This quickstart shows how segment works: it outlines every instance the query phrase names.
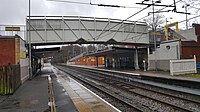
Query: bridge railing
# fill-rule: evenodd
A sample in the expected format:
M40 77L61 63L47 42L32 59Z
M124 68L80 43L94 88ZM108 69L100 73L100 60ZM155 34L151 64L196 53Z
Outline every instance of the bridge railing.
M15 90L19 87L21 83L20 72L20 65L11 65L9 66L0 66L0 94L6 95L7 94L13 94Z
M109 44L124 44L122 43L129 44L142 43L146 45L147 44L149 43L148 34L148 28L146 23L144 22L115 19L107 18L86 17L78 16L31 16L29 21L28 17L26 23L27 27L27 31L28 35L30 32L31 40L31 44L36 45L44 45L44 44L48 45L53 44L53 45L66 44L87 44L85 43L91 44L95 43L104 44L102 43Z

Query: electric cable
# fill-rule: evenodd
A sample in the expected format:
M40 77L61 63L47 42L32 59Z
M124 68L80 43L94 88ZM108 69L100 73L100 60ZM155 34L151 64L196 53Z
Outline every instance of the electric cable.
M46 0L48 1L61 2L71 3L74 4L87 5L101 6L106 7L120 8L134 8L141 9L141 7L138 7L126 6L113 5L103 4L94 4L90 2L91 3L81 2L68 1L64 0Z

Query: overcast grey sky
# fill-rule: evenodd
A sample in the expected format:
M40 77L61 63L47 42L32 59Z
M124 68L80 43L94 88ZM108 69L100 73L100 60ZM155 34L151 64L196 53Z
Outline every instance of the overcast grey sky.
M31 15L38 16L38 15L42 16L55 15L62 15L79 16L100 17L112 18L121 19L126 19L126 18L140 10L140 9L145 7L146 6L136 5L136 0L90 0L95 4L109 4L125 6L136 7L141 7L139 8L117 8L101 7L88 5L84 5L68 3L60 2L56 2L44 0L31 0ZM0 20L0 24L6 25L17 24L25 24L25 19L28 14L28 1L30 0L1 0L0 5L0 16L1 14ZM185 19L185 15L181 14L176 14L172 12L168 13L161 13L167 18L173 17L173 20L169 20L173 22L176 21L180 21ZM148 9L137 15L131 18L131 20L138 20L138 19L147 15L149 11L152 11L152 8L148 8ZM180 11L184 12L185 9L181 8L181 6L185 4L183 3L178 3L177 6L177 10ZM167 4L169 5L173 3L173 0L160 0L163 2L160 4ZM89 0L65 0L67 1L80 2L88 3L91 1ZM196 15L191 15L187 17L189 18L194 16ZM141 2L143 0L137 0L137 2ZM161 7L156 7L156 9L159 9L163 7ZM191 10L190 8L188 12L192 12L192 8ZM196 20L197 21L200 19Z

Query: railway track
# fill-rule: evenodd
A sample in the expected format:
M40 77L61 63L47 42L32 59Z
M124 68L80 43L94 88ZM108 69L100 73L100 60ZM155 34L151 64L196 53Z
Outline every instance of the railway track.
M87 75L90 76L90 77L94 75L100 78L108 78L115 81L115 82L119 82L124 83L128 86L129 85L134 86L138 88L140 88L144 90L155 92L162 94L163 94L174 97L190 101L190 102L199 103L200 103L200 97L196 95L192 95L188 93L184 93L177 90L178 91L173 90L167 91L165 90L169 90L167 88L163 88L158 86L151 85L144 83L146 84L139 82L135 81L134 78L130 77L122 76L117 76L121 74L118 74L116 75L108 73L105 71L96 71L88 69L77 68L76 67L76 71L78 69L82 72L86 71L87 72L93 73L93 75ZM99 75L96 75L97 74ZM134 80L131 80L132 79ZM190 97L191 96L193 97Z
M111 102L113 102L115 106L119 108L119 107L123 107L123 108L119 110L130 112L132 111L137 112L141 112L146 111L143 109L141 109L142 107L141 108L136 106L128 102L125 101L127 100L124 100L116 96L109 91L101 88L93 82L89 81L84 78L81 78L80 75L76 74L75 74L68 69L66 71L65 67L64 69L60 67L57 67L61 70L68 74L73 78L78 81L82 83L83 85L88 87L97 93L104 99L106 99L106 101ZM126 108L126 110L123 109ZM146 110L147 111L147 108Z
M151 87L150 85L140 84L138 82L134 82L129 80L127 80L127 78L123 79L123 77L119 78L120 77L115 77L115 75L97 71L85 69L75 68L73 67L59 66L59 69L61 69L69 74L73 74L72 76L80 81L86 83L91 86L96 86L92 88L100 89L98 90L104 92L105 92L114 98L114 97L137 111L178 111L183 112L183 111L187 112L191 112L196 111L196 112L200 111L200 103L199 101L187 96L188 98L182 96L186 95L182 93L182 95L181 96L175 95L173 95L167 92L160 91L159 92L157 87L156 86L157 89L152 89L156 87ZM195 97L195 99L200 97L197 96L193 96ZM171 91L169 90L164 90L167 91Z

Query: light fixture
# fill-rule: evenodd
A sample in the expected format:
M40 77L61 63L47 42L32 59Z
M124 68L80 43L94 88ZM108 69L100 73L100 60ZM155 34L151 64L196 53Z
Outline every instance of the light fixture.
M155 3L161 3L161 0L157 0L159 1L155 1Z

